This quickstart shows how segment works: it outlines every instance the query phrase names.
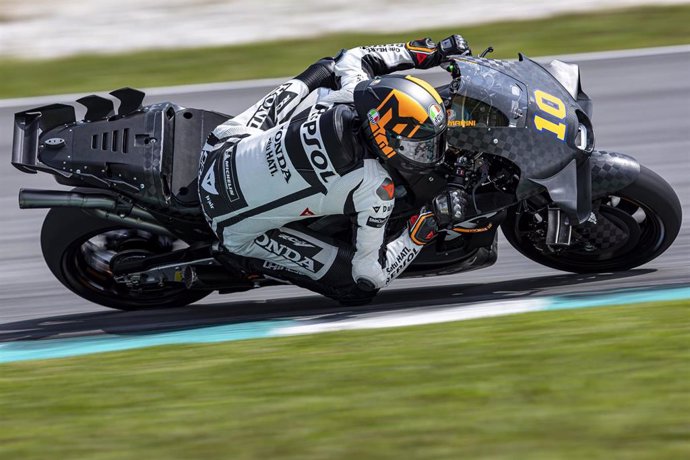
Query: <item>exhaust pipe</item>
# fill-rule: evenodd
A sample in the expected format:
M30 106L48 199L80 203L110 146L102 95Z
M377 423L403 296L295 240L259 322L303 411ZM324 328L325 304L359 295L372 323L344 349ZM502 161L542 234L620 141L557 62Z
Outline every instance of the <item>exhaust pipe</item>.
M21 189L19 193L19 209L70 208L87 209L92 214L100 218L127 226L144 230L174 238L178 237L164 227L157 223L156 219L148 212L135 206L129 205L125 206L114 197L103 194L85 194L77 192L29 189Z
M21 189L19 193L19 205L20 209L35 209L59 207L88 208L114 211L117 207L117 201L110 196L101 194L84 194L75 192L29 189Z

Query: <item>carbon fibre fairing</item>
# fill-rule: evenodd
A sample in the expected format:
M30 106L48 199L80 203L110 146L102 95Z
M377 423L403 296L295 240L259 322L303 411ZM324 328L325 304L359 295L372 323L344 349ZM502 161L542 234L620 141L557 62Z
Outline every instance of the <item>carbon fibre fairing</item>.
M607 194L616 192L635 182L640 172L640 165L637 160L627 155L620 153L604 151L594 151L590 159L592 183L592 198L595 199L601 198Z
M521 55L519 61L505 61L471 57L460 58L454 63L460 76L440 92L449 102L447 106L449 115L448 143L450 147L468 153L500 156L512 162L521 171L515 197L520 200L546 189L554 200L573 220L582 221L589 215L591 194L589 188L587 163L594 144L593 128L586 113L570 92L545 68ZM563 198L564 191L571 195L567 199Z

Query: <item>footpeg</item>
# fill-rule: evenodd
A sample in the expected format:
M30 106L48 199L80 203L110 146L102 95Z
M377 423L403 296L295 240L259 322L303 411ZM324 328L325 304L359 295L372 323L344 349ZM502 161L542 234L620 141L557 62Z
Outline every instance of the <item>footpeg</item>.
M557 207L549 207L548 210L546 241L547 246L552 247L566 247L571 245L572 227L569 223L567 216Z

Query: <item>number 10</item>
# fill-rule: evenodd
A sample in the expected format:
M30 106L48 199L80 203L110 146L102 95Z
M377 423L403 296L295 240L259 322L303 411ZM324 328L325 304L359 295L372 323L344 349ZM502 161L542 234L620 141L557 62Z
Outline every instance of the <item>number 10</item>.
M537 89L534 93L537 105L545 113L559 120L564 120L566 116L566 108L564 103L559 98ZM546 130L555 134L558 139L565 140L566 126L564 123L556 123L536 114L534 118L535 127L540 131Z

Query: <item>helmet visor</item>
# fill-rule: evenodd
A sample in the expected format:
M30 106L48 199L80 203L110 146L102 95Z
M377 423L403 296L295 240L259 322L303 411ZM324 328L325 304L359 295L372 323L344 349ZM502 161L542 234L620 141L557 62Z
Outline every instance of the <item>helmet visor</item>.
M446 135L445 131L437 135L426 139L416 139L403 137L394 135L389 141L392 148L400 155L412 163L421 166L432 166L438 164L443 158L446 148Z

